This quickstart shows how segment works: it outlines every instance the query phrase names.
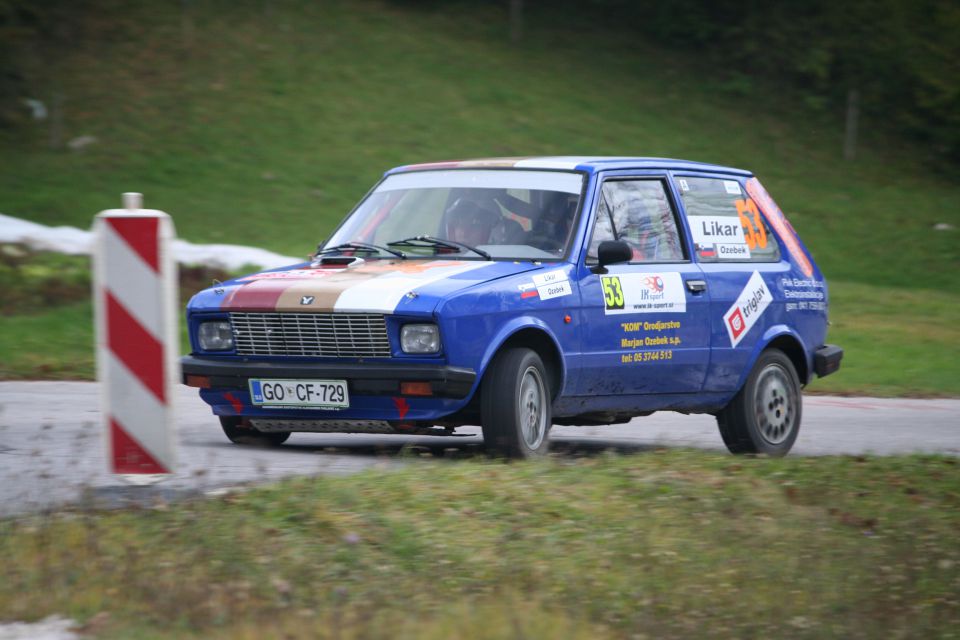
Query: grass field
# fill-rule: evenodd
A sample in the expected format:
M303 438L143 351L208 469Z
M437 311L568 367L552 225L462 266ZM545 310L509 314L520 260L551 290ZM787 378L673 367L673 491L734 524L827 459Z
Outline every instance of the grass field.
M212 500L115 513L78 512L0 522L0 555L6 576L0 583L0 619L37 619L54 612L92 623L102 638L234 637L335 638L559 638L764 637L797 638L955 637L960 624L960 482L955 459L935 457L738 459L703 452L653 451L632 456L562 459L526 464L424 462L387 475L377 470L346 478L301 479Z
M180 235L192 241L252 244L294 256L309 253L387 167L416 161L489 155L602 154L680 157L752 168L791 218L829 279L834 298L832 339L848 349L843 371L812 388L847 393L960 395L960 286L955 276L960 265L960 188L953 169L928 165L922 150L885 137L877 124L865 120L858 161L842 162L842 115L810 111L780 88L759 86L745 94L728 73L694 57L668 55L609 27L560 27L529 3L526 38L520 45L509 45L502 6L452 5L443 9L376 1L311 3L307 1L152 3L120 12L111 0L102 0L78 22L75 42L46 56L47 93L62 96L64 139L91 134L98 141L78 151L48 148L49 123L38 122L0 133L0 212L40 222L88 227L96 211L118 206L121 191L144 191L147 205L171 212ZM17 308L0 317L0 375L7 377L85 377L90 371L80 305L65 310ZM25 328L30 328L31 352L16 348ZM955 228L938 232L939 222Z

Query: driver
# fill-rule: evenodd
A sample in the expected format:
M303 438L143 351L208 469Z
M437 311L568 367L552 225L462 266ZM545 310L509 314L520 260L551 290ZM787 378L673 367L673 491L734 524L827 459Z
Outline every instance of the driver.
M565 245L568 233L576 213L576 205L580 196L569 194L559 194L543 209L540 215L534 222L526 243L547 251L560 251Z
M451 205L446 214L446 237L451 240L474 247L480 245L489 244L492 231L500 221L501 217L498 213L482 207L472 200L465 198L459 198Z

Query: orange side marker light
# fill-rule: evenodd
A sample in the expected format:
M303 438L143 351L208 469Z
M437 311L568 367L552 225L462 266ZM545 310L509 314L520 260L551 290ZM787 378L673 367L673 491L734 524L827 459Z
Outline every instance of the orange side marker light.
M431 382L427 381L422 382L400 382L400 391L401 395L414 396L431 396L433 395Z
M186 375L186 385L192 387L208 389L212 387L208 376L192 375Z

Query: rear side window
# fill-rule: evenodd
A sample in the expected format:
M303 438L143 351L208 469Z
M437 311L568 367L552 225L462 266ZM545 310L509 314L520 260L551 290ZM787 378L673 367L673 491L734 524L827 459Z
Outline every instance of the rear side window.
M665 190L665 183L655 179L632 180L608 180L603 185L588 257L595 259L600 242L607 240L620 240L629 244L633 251L632 263L653 262L676 262L684 259L677 223Z
M739 182L731 179L693 177L676 177L676 183L686 210L697 257L700 262L777 262L780 258L780 250L777 242L756 204L743 190Z

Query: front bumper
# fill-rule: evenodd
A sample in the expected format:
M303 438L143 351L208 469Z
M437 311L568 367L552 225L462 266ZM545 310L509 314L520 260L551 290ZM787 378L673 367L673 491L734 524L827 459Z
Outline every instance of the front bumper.
M355 364L327 363L302 363L217 360L185 355L181 360L182 382L189 386L200 386L197 378L206 378L206 387L214 389L234 389L247 391L250 378L309 379L335 379L346 380L351 395L364 396L399 396L401 382L430 382L433 397L456 399L466 399L476 380L476 372L471 369L442 365L423 365L372 363Z

